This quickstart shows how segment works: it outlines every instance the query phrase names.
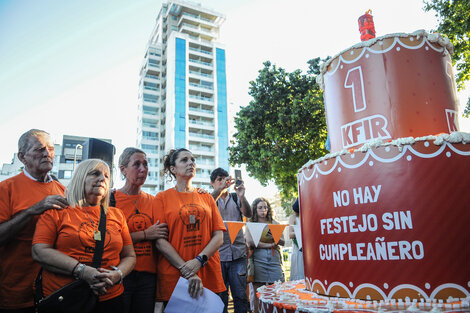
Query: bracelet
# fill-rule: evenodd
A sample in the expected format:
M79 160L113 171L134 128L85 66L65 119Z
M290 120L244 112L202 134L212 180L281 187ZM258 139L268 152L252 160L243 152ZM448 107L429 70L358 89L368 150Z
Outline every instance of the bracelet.
M80 279L82 279L84 272L84 270L86 266L86 265L81 263L77 265L76 272L74 274L75 278Z
M123 280L123 274L122 272L118 267L114 266L110 266L113 270L118 272L120 274L120 278L119 282L114 285L118 284L121 284Z
M75 271L75 270L80 263L81 262L77 262L75 266L73 268L71 273L72 273L73 276Z

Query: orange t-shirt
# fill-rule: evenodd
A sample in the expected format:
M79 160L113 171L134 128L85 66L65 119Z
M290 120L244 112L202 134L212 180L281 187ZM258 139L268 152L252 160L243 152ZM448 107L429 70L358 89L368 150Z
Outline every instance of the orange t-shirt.
M29 223L7 244L0 247L0 309L13 309L24 308L33 306L33 293L32 286L40 267L32 258L31 253L32 238L39 215L33 217ZM46 196L53 195L64 195L65 187L58 182L54 181L47 183L35 181L27 177L23 172L0 183L0 223L10 220L16 214L43 200Z
M126 218L130 233L142 231L148 228L158 221L154 218L155 214L153 208L154 197L142 191L139 195L127 195L122 193L118 190L115 191L116 207L122 210ZM156 273L156 249L153 241L146 240L134 244L134 247L136 255L136 264L134 268L135 271L141 271L145 272Z
M63 210L49 210L39 218L33 240L33 245L39 243L48 244L63 253L87 265L91 265L95 246L94 234L94 230L98 230L100 215L100 206L95 206L91 207L68 207ZM123 246L132 245L132 240L122 211L116 208L109 207L107 214L105 243L102 257L101 268L111 269L111 266L117 266L120 262L120 256ZM74 280L73 275L67 276L54 273L44 270L43 273L43 291L45 296L48 295ZM100 301L108 300L117 296L123 292L123 287L121 283L110 288L107 293L99 298Z
M214 231L220 230L227 231L215 202L210 194L200 194L196 191L189 193L178 193L173 187L156 195L155 199L156 219L168 224L169 232L169 242L175 249L184 261L192 260L201 252L211 239ZM170 264L168 260L160 254L158 260L157 299L161 301L168 301L180 276L179 270ZM198 274L202 281L203 286L217 293L226 290L222 276L219 253L218 251L211 257L210 257L207 264L199 270Z

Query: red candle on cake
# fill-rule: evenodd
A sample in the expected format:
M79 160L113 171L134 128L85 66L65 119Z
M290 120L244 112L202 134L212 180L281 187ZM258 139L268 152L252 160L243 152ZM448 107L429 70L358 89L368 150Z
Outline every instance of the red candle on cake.
M361 41L366 41L370 39L375 38L375 29L372 15L369 13L373 12L369 9L364 15L360 16L358 20L359 30L361 34Z

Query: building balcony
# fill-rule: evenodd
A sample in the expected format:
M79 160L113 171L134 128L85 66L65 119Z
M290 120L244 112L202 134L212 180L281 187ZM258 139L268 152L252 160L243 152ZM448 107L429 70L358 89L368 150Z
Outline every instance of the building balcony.
M198 116L207 117L213 117L214 115L214 111L212 110L197 108L196 108L189 106L189 110L188 111L192 114L194 114Z
M197 167L201 169L208 169L213 170L215 166L215 162L213 161L202 161L196 160Z
M189 35L190 39L190 42L193 42L200 45L203 45L209 48L213 48L211 47L213 46L212 41L200 38L198 37L200 36Z
M147 86L145 86L144 84L143 89L147 91L145 92L148 93L158 95L160 94L160 91L161 89L157 87Z
M161 79L158 75L146 74L144 77L144 81L155 82L153 83L157 82L160 82L161 80Z
M212 71L213 65L214 64L207 62L205 62L200 60L192 59L190 58L189 60L191 63L196 64L200 67L201 67L201 65L205 68L211 69Z
M142 138L141 144L156 145L160 142L159 141L158 138L153 138L149 139L149 137L144 137L146 138Z
M212 57L213 55L213 53L209 51L204 50L195 48L193 47L189 47L190 53L195 52L197 56L198 55L201 55L206 57L208 56Z
M152 124L142 123L141 126L142 127L142 131L156 131L158 128L156 124Z
M180 25L186 21L190 21L195 23L199 23L207 26L217 28L217 25L212 21L211 20L204 17L186 12L181 13L181 17L178 24Z
M198 128L199 129L214 130L215 128L215 127L214 123L205 122L192 120L190 118L189 123L190 127Z
M192 148L190 147L191 152L195 155L212 156L214 155L215 150L213 149L209 150L200 148Z
M191 83L191 82L189 83L190 89L197 91L201 91L203 92L208 90L212 91L215 89L211 86L203 85L204 84Z
M202 77L206 79L206 80L209 79L211 81L213 81L213 77L212 74L209 74L196 71L190 70L189 69L189 74L199 78Z
M154 120L156 124L162 116L158 113L152 112L142 112L142 117L143 119L147 119Z
M147 74L158 76L161 71L161 67L155 64L150 63L146 63L144 67L143 68L142 72L146 74L144 75L149 75Z
M190 99L199 100L195 102L201 102L206 103L212 105L213 105L214 101L214 99L212 98L201 96L200 96L189 94L189 97Z
M207 143L214 143L215 137L214 135L202 134L200 133L188 132L189 138L190 140L202 142Z

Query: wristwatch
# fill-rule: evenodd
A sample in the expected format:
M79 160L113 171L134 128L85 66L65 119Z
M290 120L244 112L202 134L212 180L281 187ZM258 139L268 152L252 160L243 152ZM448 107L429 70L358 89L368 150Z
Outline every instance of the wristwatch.
M206 264L208 260L208 257L205 255L200 255L196 256L196 259L200 262L202 267L204 267Z

